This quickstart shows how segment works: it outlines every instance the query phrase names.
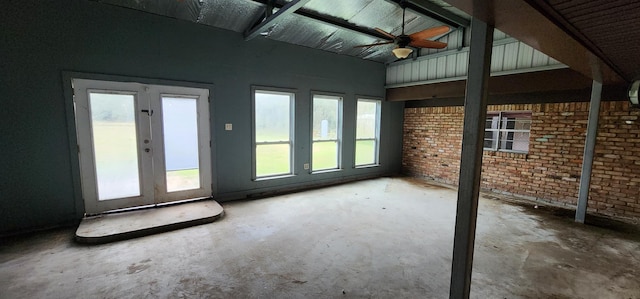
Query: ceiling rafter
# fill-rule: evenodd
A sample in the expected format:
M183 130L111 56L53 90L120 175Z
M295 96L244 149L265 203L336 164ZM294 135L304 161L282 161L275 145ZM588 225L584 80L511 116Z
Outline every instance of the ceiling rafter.
M335 27L356 33L361 34L367 35L374 38L384 40L388 40L388 37L372 29L364 27L359 26L342 19L328 15L321 14L304 8L300 8L294 12L295 14L301 16L323 23L327 25ZM277 0L273 2L273 7L281 9L287 4L282 0ZM268 5L269 0L252 0L252 1Z
M619 75L623 78L625 73L602 51L601 47L598 46L583 33L571 23L562 15L556 11L553 7L544 1L540 0L524 0L530 5L546 17L552 22L562 29L574 39L581 44L604 62Z
M437 5L425 0L413 0L407 2L407 7L417 13L434 19L455 28L468 27L469 21ZM389 40L389 38L373 29L356 25L345 20L333 16L321 14L301 7L294 11L295 14L301 16L335 27L356 33L367 35L376 39L385 40ZM281 10L287 5L287 2L280 0L251 0L266 5L270 5ZM262 26L263 30L267 29L276 22L273 22L267 26ZM402 0L388 0L399 4Z
M470 21L464 18L449 11L438 5L427 0L389 0L400 5L405 5L409 9L417 13L428 17L436 20L442 23L455 28L464 27L470 27Z
M252 39L264 31L268 30L269 27L277 23L283 17L294 12L299 9L311 0L293 0L283 6L275 13L268 16L265 20L258 24L246 30L244 34L245 40L249 40Z

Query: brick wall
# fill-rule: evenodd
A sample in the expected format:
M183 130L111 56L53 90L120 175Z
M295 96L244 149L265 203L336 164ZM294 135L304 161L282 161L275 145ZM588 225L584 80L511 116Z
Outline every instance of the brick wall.
M532 111L532 121L528 154L484 151L483 159L482 188L524 196L533 199L574 206L577 200L586 132L589 103L574 103L490 105L487 111ZM630 109L628 101L602 102L588 208L588 212L636 220L640 220L640 109ZM403 170L406 174L425 177L449 184L457 184L461 149L463 114L463 107L405 108L403 156Z

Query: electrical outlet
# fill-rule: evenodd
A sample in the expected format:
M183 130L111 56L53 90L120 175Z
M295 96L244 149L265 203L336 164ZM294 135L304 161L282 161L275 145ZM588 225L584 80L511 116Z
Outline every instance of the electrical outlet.
M309 163L305 163L303 166L304 169L307 170L310 168L310 164Z
M226 123L225 126L225 130L230 131L232 130L232 124L230 123Z

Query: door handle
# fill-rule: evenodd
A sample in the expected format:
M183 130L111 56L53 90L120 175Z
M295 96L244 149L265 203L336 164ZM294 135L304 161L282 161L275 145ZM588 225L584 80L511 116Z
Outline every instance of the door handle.
M141 112L144 112L148 114L148 116L152 116L154 111L153 110L143 109L142 108Z

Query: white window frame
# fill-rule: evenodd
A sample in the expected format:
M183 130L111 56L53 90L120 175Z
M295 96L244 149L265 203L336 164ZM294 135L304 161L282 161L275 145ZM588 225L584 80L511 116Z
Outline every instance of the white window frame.
M362 168L379 166L379 160L380 138L381 116L382 100L375 98L357 97L356 106L355 132L354 155L354 168ZM375 127L375 133L373 138L358 138L357 133L357 114L358 116L357 108L357 104L360 102L371 102L376 104ZM374 141L374 159L373 163L363 164L357 164L356 160L357 146L357 141L366 141L368 140Z
M294 175L294 157L295 153L294 149L295 139L294 141L295 131L295 106L296 90L292 89L257 86L252 86L251 90L252 102L252 174L254 180L261 180L282 178L289 177ZM269 94L286 95L290 97L289 116L289 140L260 142L257 142L256 129L256 94L257 92ZM261 145L276 145L279 144L289 144L289 171L285 173L274 174L258 176L257 171L257 147Z
M493 147L484 147L484 150L491 151L511 152L518 153L528 153L528 147L530 144L530 129L511 129L506 128L506 123L504 122L504 118L510 115L518 115L529 114L529 128L531 124L531 111L499 111L495 112L488 112L486 121L489 121L489 117L492 117L492 127L487 129L485 121L485 132L492 132L492 139L484 139L485 142L491 140L492 140ZM502 137L511 133L525 133L529 134L529 138L527 141L527 150L520 150L506 149L506 145L509 140L510 139ZM497 115L497 119L493 118Z
M342 152L343 110L344 96L343 94L320 92L312 92L311 97L311 130L310 134L311 138L311 152L311 173L319 173L323 172L334 171L342 169ZM315 98L317 96L334 98L338 101L337 122L337 130L335 139L314 139L313 128L314 123L313 114L314 116ZM313 145L316 143L321 143L324 142L335 142L337 146L337 163L336 167L319 169L314 169L313 162Z

